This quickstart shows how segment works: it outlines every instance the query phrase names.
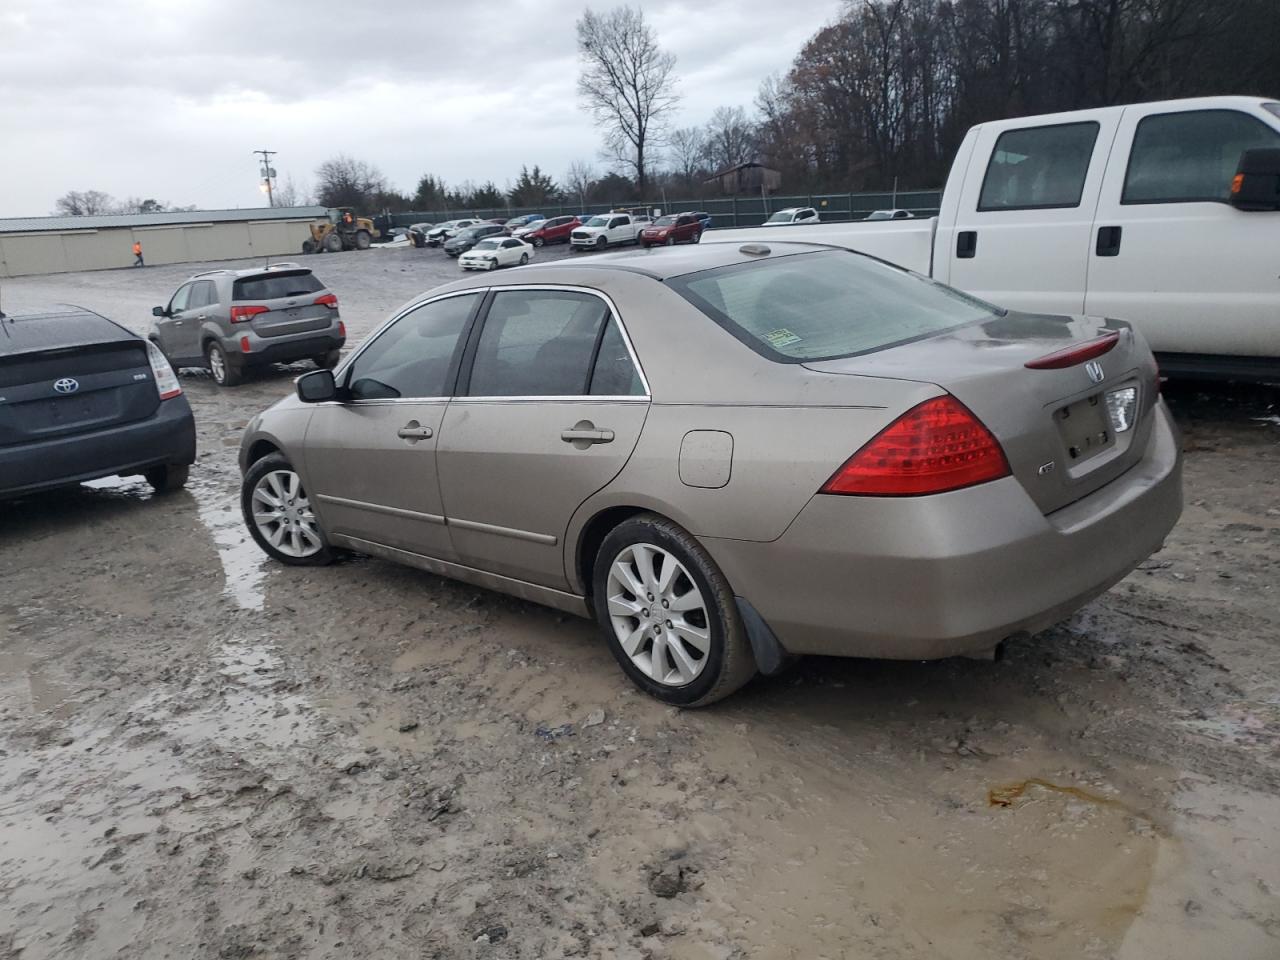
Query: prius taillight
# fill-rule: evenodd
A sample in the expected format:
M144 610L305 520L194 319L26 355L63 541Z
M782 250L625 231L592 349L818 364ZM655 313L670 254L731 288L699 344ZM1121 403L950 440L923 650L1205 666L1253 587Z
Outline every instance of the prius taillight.
M946 395L923 402L905 413L857 451L825 484L820 492L825 494L879 496L914 496L941 493L1001 478L1010 475L1009 464L999 443L986 427L971 411L952 396Z

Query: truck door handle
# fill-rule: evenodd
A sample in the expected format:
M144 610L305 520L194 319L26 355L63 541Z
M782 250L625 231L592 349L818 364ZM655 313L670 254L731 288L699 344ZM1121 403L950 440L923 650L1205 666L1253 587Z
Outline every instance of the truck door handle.
M959 259L971 259L976 256L977 240L977 235L976 231L959 231L956 236L956 257Z
M1120 251L1122 232L1122 226L1103 226L1098 229L1095 251L1097 256L1104 257L1117 257Z
M571 443L579 442L587 444L608 443L614 441L615 435L612 430L603 430L595 429L593 425L584 425L580 424L571 429L566 429L561 432L561 440Z
M417 420L412 420L397 431L397 436L410 442L415 443L419 440L431 438L433 434L432 428L420 425Z

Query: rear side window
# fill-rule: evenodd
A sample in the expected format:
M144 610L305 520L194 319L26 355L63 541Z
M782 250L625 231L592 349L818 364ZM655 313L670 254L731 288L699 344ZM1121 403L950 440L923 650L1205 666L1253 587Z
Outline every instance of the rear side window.
M468 389L469 396L579 396L587 393L597 341L608 313L605 303L596 296L568 291L515 290L495 293L477 346Z
M1006 131L998 138L986 171L977 210L984 212L1004 210L1077 207L1080 203L1083 189L1099 128L1097 123L1091 121Z
M406 314L385 330L357 356L348 375L349 392L353 400L444 397L449 388L448 373L462 331L477 299L478 294L466 294L428 303Z
M644 392L643 384L630 355L617 322L611 319L608 323L601 339L592 373L589 394L597 396L642 396Z
M186 307L191 308L203 307L217 302L213 281L201 281L192 284L190 296Z
M1147 116L1137 124L1121 201L1125 204L1207 201L1227 202L1231 183L1243 151L1251 148L1280 146L1280 134L1253 117L1232 110L1206 110Z
M835 251L782 257L721 268L667 281L675 290L744 343L766 357L785 363L852 356L881 350L999 315L997 308L915 274L854 253Z
M259 301L305 295L322 291L325 286L309 271L276 272L268 275L237 279L233 285L233 299L237 301Z

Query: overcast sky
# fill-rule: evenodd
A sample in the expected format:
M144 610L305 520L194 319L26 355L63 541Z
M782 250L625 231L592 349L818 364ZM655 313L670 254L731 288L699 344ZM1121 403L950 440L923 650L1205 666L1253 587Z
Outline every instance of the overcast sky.
M493 180L501 187L516 176L521 163L539 164L559 179L574 160L597 161L601 137L577 100L575 23L584 0L512 0L446 3L426 0L217 0L0 0L0 217L44 215L67 190L90 190L212 208L263 205L252 149L275 149L278 174L310 187L317 164L339 151L372 162L402 191L411 192L424 171L455 182ZM838 13L842 0L644 0L642 6L664 47L676 54L681 101L676 126L699 124L719 105L751 105L761 79L788 67L803 42ZM596 10L615 4L591 1Z

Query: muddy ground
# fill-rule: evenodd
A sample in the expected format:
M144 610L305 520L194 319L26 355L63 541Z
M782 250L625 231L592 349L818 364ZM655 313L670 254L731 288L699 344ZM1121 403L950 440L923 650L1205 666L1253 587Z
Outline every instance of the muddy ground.
M226 392L196 373L182 378L199 422L201 455L187 492L156 499L141 481L105 482L0 507L0 957L661 958L953 958L1278 958L1280 946L1280 391L1168 386L1186 447L1186 509L1164 552L1062 626L1010 645L1002 662L896 663L811 659L704 712L670 710L631 690L588 622L367 558L309 571L266 563L240 526L235 452L246 419L292 386L283 369ZM436 250L330 256L316 261L357 340L393 305L455 273ZM140 326L189 268L152 268L4 282L6 309L71 299Z

